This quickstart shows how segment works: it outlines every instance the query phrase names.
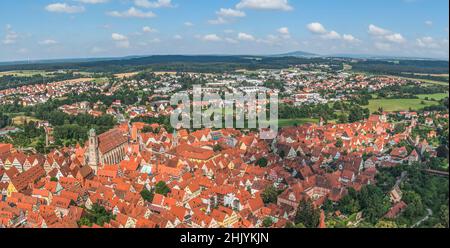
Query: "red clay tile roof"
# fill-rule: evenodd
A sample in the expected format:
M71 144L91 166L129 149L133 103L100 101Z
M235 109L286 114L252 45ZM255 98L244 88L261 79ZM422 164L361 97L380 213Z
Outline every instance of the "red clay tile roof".
M118 129L113 129L109 131L102 134L98 136L98 141L99 149L102 154L104 154L114 149L123 144L128 142L128 138L126 137L124 132Z

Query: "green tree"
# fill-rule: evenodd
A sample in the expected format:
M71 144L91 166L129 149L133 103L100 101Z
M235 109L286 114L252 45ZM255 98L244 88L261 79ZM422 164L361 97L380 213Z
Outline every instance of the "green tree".
M79 227L87 226L92 227L93 224L91 222L88 217L82 217L77 223Z
M375 224L390 208L390 203L388 198L383 192L380 188L373 185L367 185L362 188L358 195L358 200L360 205L365 219Z
M155 193L160 194L166 196L167 196L168 192L169 194L171 190L170 189L166 184L165 182L162 181L158 182L155 186Z
M439 218L440 218L441 223L444 227L449 228L449 206L447 205L442 205L440 208Z
M219 152L223 150L221 145L220 144L216 144L213 148L214 153L215 152Z
M302 200L299 205L297 211L295 218L295 223L297 224L302 223L305 227L310 228L317 228L319 224L320 216L320 210L315 208L310 200L309 199L307 200Z
M423 204L421 196L417 193L413 191L405 191L403 197L403 201L408 205L403 214L404 216L410 218L408 219L412 219L421 216L425 213L425 208Z
M272 185L270 185L263 191L262 196L261 194L264 203L267 204L271 203L275 203L277 202L278 192L276 188Z
M260 167L267 167L268 163L268 161L266 157L262 157L258 159L255 164Z
M262 225L267 228L272 226L273 222L271 218L270 217L266 217L263 221Z
M392 221L381 220L374 226L377 228L398 228L397 224L396 223Z
M150 191L145 188L140 192L140 194L145 201L151 202L153 201L154 193Z

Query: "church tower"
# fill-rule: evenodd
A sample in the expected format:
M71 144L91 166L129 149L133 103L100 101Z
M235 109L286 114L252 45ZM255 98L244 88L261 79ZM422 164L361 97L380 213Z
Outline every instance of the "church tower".
M179 144L179 139L178 132L174 129L172 140L172 148L177 147Z
M98 141L95 129L91 129L89 132L89 138L88 157L88 165L90 166L96 171L99 161L98 146Z

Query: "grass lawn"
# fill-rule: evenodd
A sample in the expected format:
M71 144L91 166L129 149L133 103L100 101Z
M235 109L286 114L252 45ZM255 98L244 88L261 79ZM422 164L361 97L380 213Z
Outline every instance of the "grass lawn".
M296 125L296 124L300 126L301 125L308 123L316 123L316 125L319 121L318 119L306 118L296 118L294 119L279 119L278 122L279 127L288 127Z
M427 96L429 100L434 99L437 101L444 99L444 98L449 97L449 93L448 92L446 93L427 94L422 94L416 95L421 99L425 99Z
M385 111L389 112L402 111L406 111L410 109L410 108L413 110L417 110L416 111L428 106L437 105L437 102L433 101L427 101L420 99L375 99L369 101L369 105L367 106L362 106L369 108L370 112L372 113L377 111L381 107ZM425 104L420 104L423 100Z
M278 124L279 128L286 127L290 127L296 125L300 126L301 125L308 123L319 123L319 121L318 119L306 118L295 118L291 119L278 119ZM271 123L270 120L269 123Z
M94 78L93 81L98 84L104 84L109 82L109 79L105 77L101 77L103 78Z
M32 117L26 116L21 115L23 116L17 116L12 119L12 123L15 125L22 125L26 122L33 121L35 122L40 120Z

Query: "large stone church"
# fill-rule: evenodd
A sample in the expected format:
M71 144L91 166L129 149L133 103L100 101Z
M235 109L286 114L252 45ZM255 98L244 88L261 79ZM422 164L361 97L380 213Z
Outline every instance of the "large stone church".
M126 152L126 146L128 143L128 139L127 134L117 129L113 129L97 136L95 130L92 128L89 132L89 139L85 153L85 159L86 163L96 171L97 167L100 165L108 165L117 164L125 158Z

